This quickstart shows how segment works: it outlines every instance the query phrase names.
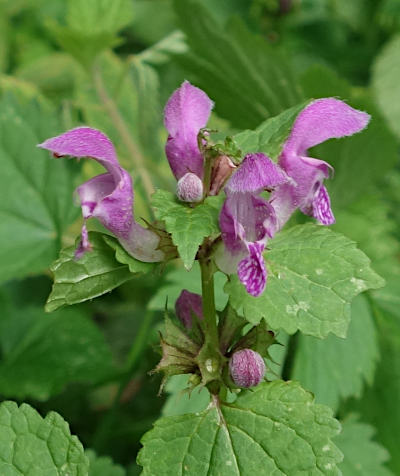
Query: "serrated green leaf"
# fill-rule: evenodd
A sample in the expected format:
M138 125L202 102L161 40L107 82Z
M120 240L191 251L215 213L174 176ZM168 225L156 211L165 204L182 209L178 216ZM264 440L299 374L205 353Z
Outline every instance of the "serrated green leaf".
M0 393L9 398L32 398L43 401L58 393L68 384L74 382L96 383L110 375L114 370L112 354L102 334L86 315L76 309L67 309L48 315L41 308L6 305L2 304L2 311L0 319L0 347L2 357L0 361Z
M89 463L82 446L77 437L71 435L68 423L57 413L51 412L43 419L32 407L24 403L19 408L15 402L7 401L0 404L0 474L7 476L21 475L28 476L54 476L59 475L68 476L87 476L89 468Z
M198 250L205 237L219 233L218 219L223 197L219 196L213 197L208 197L203 203L193 207L178 201L174 194L158 189L152 197L152 202L157 218L165 222L166 229L172 236L172 241L177 247L180 256L186 268L190 269L194 262Z
M62 233L77 215L77 210L72 201L73 187L73 163L51 159L48 152L37 148L38 143L60 131L58 124L53 114L35 103L30 103L20 106L12 97L4 97L0 103L0 156L1 168L0 187L2 191L2 198L0 206L0 258L1 264L0 281L41 271L46 268L58 254Z
M249 322L258 323L263 317L274 331L282 329L290 335L299 330L305 334L320 338L326 337L330 332L340 337L345 337L350 319L350 303L355 296L368 289L381 287L385 282L370 267L370 261L364 253L356 248L356 244L342 235L333 232L327 228L316 225L309 224L296 226L279 234L269 244L270 251L265 254L269 275L266 289L262 295L256 298L249 295L236 276L232 276L224 289L230 296L230 303L239 312L243 312Z
M186 35L191 50L188 54L179 56L177 59L189 73L193 74L198 84L214 100L217 113L231 122L237 128L254 128L267 118L276 115L300 102L303 98L288 63L278 50L266 42L261 36L257 36L247 30L243 23L237 18L230 22L225 30L214 20L202 3L189 0L178 0L175 4L181 28Z
M151 272L157 264L153 263L142 262L136 259L127 252L118 241L117 239L109 235L103 235L104 242L115 251L115 257L118 262L122 264L126 264L128 267L130 272L134 274Z
M400 36L396 34L384 47L380 53L376 58L372 70L372 90L381 111L391 128L398 138L400 138L400 110L398 106L400 99L400 85L399 81L400 69Z
M81 259L77 260L74 257L76 246L67 247L61 251L59 259L54 262L50 268L54 275L54 283L51 293L48 298L45 308L47 312L53 311L63 306L79 303L94 298L112 290L120 285L134 276L130 271L128 265L120 263L115 257L115 250L111 248L106 243L103 238L103 234L96 232L90 232L89 237L92 247L92 251L85 253Z
M344 460L339 466L344 476L391 476L394 474L383 465L389 458L389 454L386 449L371 439L376 432L373 427L364 423L358 421L358 416L351 415L342 422L342 433L335 438L335 443L344 454Z
M314 404L312 395L304 390L295 382L277 381L261 385L251 391L243 392L234 404L224 405L219 409L214 406L198 414L162 418L155 423L154 428L142 438L143 447L138 456L138 461L144 468L143 475L156 475L160 476L174 474L203 476L247 476L259 474L262 467L263 474L294 475L302 473L312 475L340 475L336 465L341 459L341 454L329 439L340 431L340 425L332 416L332 411L325 406Z
M268 119L253 131L247 130L240 132L232 137L242 151L243 155L252 152L262 152L266 154L274 160L277 160L282 150L284 144L291 130L293 124L298 114L310 102L307 101L286 110L273 118Z
M330 335L324 341L308 336L300 335L297 344L293 370L291 374L292 379L299 380L303 387L313 392L317 401L337 410L340 400L351 396L360 397L363 391L365 383L372 384L379 352L376 331L370 307L366 298L360 294L352 303L351 316L347 338L343 340L335 336Z
M86 456L89 460L89 471L88 476L125 476L127 471L121 466L113 463L112 459L106 456L97 456L93 450L86 450L85 452Z

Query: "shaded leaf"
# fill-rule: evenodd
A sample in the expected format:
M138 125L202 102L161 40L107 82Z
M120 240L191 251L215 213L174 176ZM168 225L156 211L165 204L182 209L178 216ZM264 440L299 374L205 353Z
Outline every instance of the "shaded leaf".
M181 28L187 36L187 40L191 49L189 53L177 58L184 68L194 76L198 84L215 101L217 113L230 121L237 128L254 128L267 118L278 114L301 101L302 96L288 63L277 50L261 37L249 32L240 20L236 18L229 24L225 30L220 27L201 3L190 0L177 0L175 4Z
M62 233L78 214L72 200L73 188L73 173L74 167L70 162L51 159L48 152L35 147L45 139L59 132L58 125L53 114L34 103L19 106L15 100L7 96L0 103L0 158L1 166L0 187L2 191L2 198L0 206L0 258L1 264L0 279L5 280L41 271L46 268L57 255L60 247Z
M335 443L344 454L344 460L339 466L344 476L390 476L393 474L383 464L390 458L387 450L377 443L372 440L376 430L371 426L358 421L358 419L355 415L351 415L342 422L342 433L335 438Z
M400 361L398 357L400 353L400 321L399 306L396 315L373 306L379 332L379 339L381 359L377 368L373 386L366 389L361 400L355 400L346 405L347 410L359 413L364 421L373 425L377 431L376 439L390 452L391 458L387 465L396 475L400 473L400 456L398 450L398 443L400 423L400 409L398 403L400 399Z
M127 471L121 466L113 463L112 459L106 456L97 456L93 450L86 450L85 453L89 461L89 471L88 476L125 476Z
M3 302L0 320L0 346L2 353L0 364L0 393L7 397L22 399L29 397L39 400L45 400L58 393L70 382L87 382L94 383L105 378L114 371L112 354L102 334L86 315L76 309L67 309L48 315L41 308L5 306Z
M68 425L58 413L51 412L43 419L32 407L24 403L19 408L15 402L6 401L0 404L0 473L4 475L21 475L27 476L46 475L58 475L84 476L88 474L89 464L81 444L76 436L72 436Z
M69 0L67 9L66 26L62 26L55 24L50 24L50 28L53 34L62 47L72 55L85 66L89 66L97 55L102 51L119 43L118 39L116 35L118 31L129 23L132 17L132 6L130 0L87 0L83 3L78 0Z
M353 300L351 310L351 319L346 340L332 335L328 336L324 341L308 336L300 335L297 344L293 370L291 375L292 379L299 380L303 387L313 392L318 402L323 403L337 410L340 400L351 396L360 397L364 389L365 382L372 385L378 354L378 345L375 327L371 310L366 297L361 295Z
M372 90L379 106L382 114L388 122L393 132L400 138L400 110L399 106L400 100L400 85L399 81L400 69L400 36L396 35L383 48L379 55L376 58L372 68Z
M75 246L68 247L61 251L59 259L52 264L51 269L54 275L54 282L53 287L46 304L46 311L51 312L63 306L79 303L96 297L110 291L134 276L129 270L129 266L118 261L115 257L116 252L105 242L101 233L95 232L90 232L89 237L92 247L92 251L85 253L81 259L75 260Z

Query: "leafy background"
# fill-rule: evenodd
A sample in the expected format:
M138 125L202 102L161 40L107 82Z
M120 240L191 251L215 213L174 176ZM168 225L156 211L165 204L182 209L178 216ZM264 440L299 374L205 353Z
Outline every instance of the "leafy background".
M256 129L264 120L313 97L337 96L374 116L368 131L343 141L329 141L312 152L335 166L335 178L328 183L337 222L332 228L355 241L372 260L372 268L387 280L385 288L364 293L353 301L347 340L331 335L323 341L311 336L278 334L283 346L273 348L274 373L300 382L304 388L315 393L316 402L330 405L343 425L343 433L334 440L346 457L340 467L346 476L399 474L400 383L399 216L400 194L399 146L400 136L400 10L398 0L309 0L286 2L275 0L197 0L37 0L0 0L0 261L0 397L29 404L44 416L54 410L70 423L71 433L78 436L86 451L74 440L61 417L51 415L44 420L29 407L3 404L0 413L0 445L14 414L23 433L24 421L31 421L31 447L40 444L36 434L57 427L59 448L71 443L75 452L59 462L78 474L85 474L90 459L90 474L116 476L140 474L135 458L141 437L160 415L168 416L203 410L207 404L206 395L194 393L190 400L181 392L185 378L172 379L162 397L156 397L160 379L147 375L157 362L156 344L166 295L172 303L182 287L198 290L198 270L195 265L189 274L173 262L162 274L157 269L136 279L127 271L144 272L117 249L118 270L113 269L114 252L102 265L110 290L122 283L118 289L97 299L46 314L43 309L51 287L50 266L63 247L72 247L80 226L79 210L71 200L74 188L99 170L93 162L53 161L35 144L64 130L83 123L103 130L115 141L122 164L133 174L135 185L135 210L137 217L150 218L146 170L156 186L173 191L175 186L162 150L166 135L162 123L162 107L169 95L186 78L203 88L216 104L210 126L235 134L242 129ZM227 299L222 290L224 279L220 276L217 303L221 309ZM66 303L83 301L78 295L71 296L64 287L60 292ZM186 245L186 265L190 268L194 252ZM21 469L28 463L21 454L14 456ZM302 223L305 217L295 216L293 222ZM91 297L97 296L94 282Z

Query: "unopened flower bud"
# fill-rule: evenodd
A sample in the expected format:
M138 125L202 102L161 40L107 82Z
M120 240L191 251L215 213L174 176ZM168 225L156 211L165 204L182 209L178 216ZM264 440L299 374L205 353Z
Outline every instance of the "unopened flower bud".
M192 293L186 290L183 290L178 298L176 302L175 307L176 314L178 318L187 329L190 329L192 326L192 318L193 314L198 316L198 318L203 319L202 304L202 297L196 293Z
M236 167L228 156L222 155L217 157L215 161L212 169L210 190L208 195L217 195Z
M200 178L196 175L192 173L187 173L182 177L180 178L177 184L177 195L180 200L186 202L197 202L201 200L203 196L203 184Z
M257 385L260 383L264 376L266 368L264 361L260 354L250 349L243 349L233 354L229 362L229 368L231 377L234 383L239 387L249 388Z

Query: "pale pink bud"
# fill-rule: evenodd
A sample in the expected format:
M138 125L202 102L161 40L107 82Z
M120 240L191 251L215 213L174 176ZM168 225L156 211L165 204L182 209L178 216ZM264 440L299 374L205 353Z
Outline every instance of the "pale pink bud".
M187 173L182 177L180 178L177 184L177 195L180 200L186 202L198 202L202 199L203 195L203 184L200 178L196 175L192 173Z
M209 195L217 195L231 175L233 171L236 167L228 156L224 155L217 157L214 163L211 176L211 183L210 188Z
M264 376L266 368L264 361L260 354L250 349L243 349L233 354L229 362L229 368L232 380L239 387L243 387L247 388L255 386L260 383Z
M176 314L178 318L187 329L190 329L192 326L192 318L194 314L201 319L203 318L202 305L202 297L196 293L192 293L186 290L183 290L178 298L176 302L175 307Z

